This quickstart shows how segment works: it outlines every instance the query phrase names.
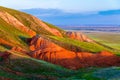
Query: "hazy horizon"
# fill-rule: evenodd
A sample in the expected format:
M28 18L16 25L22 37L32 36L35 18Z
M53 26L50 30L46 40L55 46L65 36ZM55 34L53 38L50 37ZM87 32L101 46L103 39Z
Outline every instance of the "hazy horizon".
M19 10L26 12L35 16L47 22L51 23L55 25L85 25L90 24L99 25L97 24L104 25L120 25L120 4L120 0L99 0L101 1L95 0L62 0L44 0L46 1L40 0L1 0L0 2L0 6L2 6Z

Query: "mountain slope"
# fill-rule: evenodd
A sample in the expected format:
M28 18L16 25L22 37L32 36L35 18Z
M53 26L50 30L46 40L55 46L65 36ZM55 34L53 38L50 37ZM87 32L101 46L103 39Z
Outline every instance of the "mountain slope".
M77 69L87 67L91 67L95 66L98 67L119 66L120 57L119 57L115 55L113 50L109 49L109 48L96 43L96 42L91 39L82 33L72 32L67 32L61 29L60 29L53 25L38 19L35 17L31 15L25 13L10 9L2 7L0 7L0 71L4 72L0 74L1 76L15 79L17 79L12 76L21 76L22 78L23 79L30 80L36 79L34 80L40 79L57 80L58 77L60 79L61 76L66 80L65 78L70 76L74 74L79 74L79 72L74 71L69 69L75 69ZM4 73L6 74L6 73L10 74L12 77L2 75ZM95 76L93 79L96 78ZM68 69L65 68L70 68Z
M0 35L2 37L2 41L7 44L9 48L10 47L17 46L26 48L27 46L26 42L25 41L26 38L30 38L36 34L47 35L49 35L54 36L54 35L62 37L63 35L63 37L67 37L66 32L52 25L37 19L37 18L28 14L14 10L6 8L0 7L1 18L0 19L1 20L0 23L1 23L0 26L0 30L2 31L0 31L2 35ZM8 45L8 44L7 43L12 43ZM77 36L76 37L77 39Z
M54 29L57 27L52 26L54 27L50 28L47 25L49 24L46 24L43 22L32 16L28 14L24 13L14 10L2 7L0 7L0 31L1 35L0 35L4 41L4 43L10 43L15 45L13 46L19 46L23 44L25 45L25 44L21 39L29 38L37 34L37 33L40 34L45 35L43 34L50 35L57 35L61 36L63 35L59 32L61 31L62 33L62 30Z

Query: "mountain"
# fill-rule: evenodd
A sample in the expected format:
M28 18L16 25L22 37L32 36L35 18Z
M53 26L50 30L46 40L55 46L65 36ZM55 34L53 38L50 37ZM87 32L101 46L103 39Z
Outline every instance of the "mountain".
M101 79L97 76L93 76L98 69L98 73L100 69L101 68L94 68L93 66L98 67L108 67L113 68L110 66L120 66L120 57L114 54L117 53L119 53L118 52L111 48L104 45L100 44L93 40L88 37L82 33L74 32L67 32L53 25L43 21L29 14L15 10L3 7L0 7L0 79L3 80L55 80L64 80L69 79L67 80L82 79L88 79L86 80L95 79ZM112 70L114 71L118 68L116 67ZM82 71L81 68L85 69L85 71ZM93 67L93 68L89 69L89 67ZM104 78L105 76L101 77Z
M33 15L43 20L56 25L78 25L76 26L81 25L119 25L120 17L120 10L112 10L104 11L94 12L96 11L91 12L75 13L70 13L66 12L56 9L39 9L33 8L35 9L25 9L20 11L22 11ZM71 22L73 23L70 23Z
M104 15L119 15L120 14L120 10L109 10L107 11L100 11L99 14Z

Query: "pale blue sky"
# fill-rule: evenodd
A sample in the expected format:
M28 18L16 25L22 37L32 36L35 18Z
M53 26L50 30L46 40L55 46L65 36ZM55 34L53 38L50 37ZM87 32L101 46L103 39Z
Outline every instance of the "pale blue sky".
M51 8L58 9L62 10L66 12L82 12L95 11L95 12L99 11L112 10L116 9L120 9L120 0L0 0L0 5L3 6L12 8L17 9L24 9L37 8L41 8L46 9Z

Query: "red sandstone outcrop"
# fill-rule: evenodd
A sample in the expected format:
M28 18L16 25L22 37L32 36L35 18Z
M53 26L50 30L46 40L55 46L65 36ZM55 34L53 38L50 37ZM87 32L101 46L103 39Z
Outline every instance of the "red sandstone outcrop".
M61 37L62 37L62 35L59 30L58 30L54 28L52 28L45 24L44 22L33 16L32 16L35 22L48 31L54 35Z
M14 26L16 28L24 32L25 32L31 36L35 36L36 34L37 33L23 25L21 22L14 17L8 13L6 12L0 11L0 17L9 24Z
M66 32L66 34L69 38L74 39L81 41L89 42L93 42L93 40L92 40L86 36L82 33L78 32Z
M31 52L30 51L29 55L35 58L43 60L56 64L63 66L67 68L74 69L78 69L82 67L97 66L101 67L114 66L120 66L120 57L117 56L109 52L105 51L98 53L95 54L86 52L78 52L76 53L65 49L57 45L49 40L46 39L40 36L35 36L37 37L33 37L30 44L30 48Z
M14 47L10 50L13 51L19 52L27 54L27 51L24 49L20 47Z

